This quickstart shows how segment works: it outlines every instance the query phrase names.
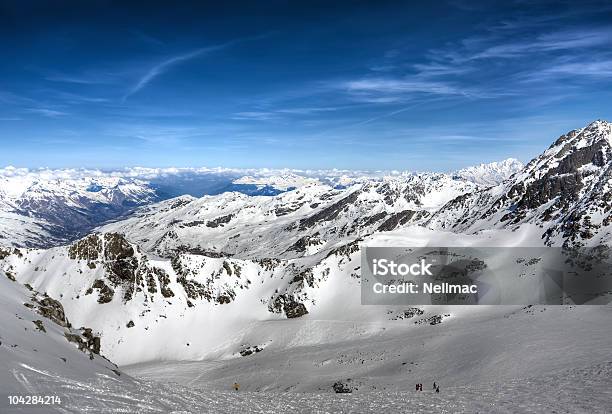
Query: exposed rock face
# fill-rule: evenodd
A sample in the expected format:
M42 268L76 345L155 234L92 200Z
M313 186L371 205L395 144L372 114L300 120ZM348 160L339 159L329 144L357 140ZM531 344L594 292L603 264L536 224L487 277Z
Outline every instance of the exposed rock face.
M436 325L442 323L443 319L450 316L449 314L446 314L442 315L434 315L421 319L418 320L413 323L417 324L423 324Z
M11 254L11 249L6 249L0 248L0 260L5 259L7 257Z
M79 350L89 353L90 359L94 359L94 354L99 356L101 349L101 340L100 336L93 334L91 329L87 328L82 328L77 331L69 331L65 332L65 336L68 341L77 344Z
M33 322L37 329L38 330L44 333L46 333L46 329L45 329L42 321L40 320L35 320Z
M311 236L309 235L304 236L298 239L293 245L289 247L288 251L294 251L300 253L305 253L307 249L312 246L319 246L325 243L319 238L317 234Z
M36 312L45 317L49 319L58 325L69 328L70 325L65 315L64 310L62 304L58 301L47 296L40 297L35 294L32 296L31 301L35 304L34 308Z
M102 252L102 240L96 234L92 234L78 241L70 246L69 251L69 257L74 260L85 260L91 262L98 260Z
M105 247L104 251L106 259L111 261L124 260L130 258L134 256L134 249L131 244L127 241L123 235L116 233L105 233L104 235Z
M287 318L297 318L308 314L308 311L303 303L296 302L288 302L284 304L284 310Z
M255 345L256 346L246 346L242 348L239 352L240 355L244 357L247 356L263 351L263 348L259 346Z
M332 389L337 393L352 393L353 389L348 383L349 381L350 383L350 379L349 379L345 381L339 381L335 382L332 386Z
M418 308L412 307L414 308L409 308L404 310L400 312L388 311L387 314L392 315L394 315L389 318L391 320L399 320L410 319L416 316L419 316L424 314L424 310Z
M230 214L228 215L222 216L208 222L206 224L207 227L215 228L221 226L230 222L234 215Z
M288 319L295 318L303 316L309 313L308 312L304 304L298 301L293 295L289 294L281 294L276 296L269 306L269 310L274 313L284 312Z
M114 290L108 286L106 284L103 280L97 279L92 285L91 289L86 293L91 293L94 289L98 289L98 303L102 304L111 302L113 298L114 294Z
M408 223L412 220L420 220L427 217L429 213L425 211L418 211L406 210L401 212L395 213L388 218L378 227L378 231L390 231L395 229Z
M300 221L299 226L300 230L305 230L315 225L320 222L326 221L330 221L337 217L348 205L354 203L357 199L360 193L356 191L337 202L319 211L315 214L307 218Z
M164 297L168 298L175 295L169 287L170 279L167 273L162 269L149 265L147 258L139 252L123 235L116 233L106 233L102 235L93 234L78 241L69 247L68 251L70 259L79 261L86 260L90 269L95 269L100 265L104 270L104 279L96 279L85 294L92 294L95 288L98 293L98 303L102 304L111 302L117 289L123 292L122 298L124 302L131 300L137 292L145 291L152 295L158 292L158 287Z
M174 292L169 288L170 278L166 272L162 269L158 268L153 268L152 271L157 277L159 284L161 294L166 298L174 297Z

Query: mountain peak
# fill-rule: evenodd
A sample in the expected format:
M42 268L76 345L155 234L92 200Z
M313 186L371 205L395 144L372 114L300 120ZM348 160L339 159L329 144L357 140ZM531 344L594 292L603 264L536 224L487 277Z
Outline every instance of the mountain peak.
M457 231L475 231L494 228L517 228L526 223L535 224L544 229L541 236L548 245L578 246L608 242L612 236L612 210L609 197L610 179L612 168L612 123L598 120L585 127L571 131L561 136L543 153L535 158L520 172L498 186L456 199L446 205L428 221L431 228L451 228Z
M522 169L524 165L522 162L514 158L509 158L504 160L490 163L482 163L478 165L469 167L456 171L452 176L467 180L483 186L491 186L496 185L503 181Z
M605 120L599 119L597 119L589 124L586 128L606 128L604 127L610 128L612 125L612 123L609 122Z

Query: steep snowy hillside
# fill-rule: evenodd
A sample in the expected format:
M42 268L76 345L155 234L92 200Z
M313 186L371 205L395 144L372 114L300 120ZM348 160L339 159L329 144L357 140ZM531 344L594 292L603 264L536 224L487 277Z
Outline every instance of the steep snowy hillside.
M534 159L510 179L492 188L463 195L451 201L429 219L428 226L435 229L448 229L453 231L470 233L502 228L516 229L527 222L542 227L541 236L547 244L572 246L609 244L612 236L612 124L604 121L596 121L584 128L572 131L562 136L542 154Z
M453 176L467 180L485 187L488 187L496 185L507 179L519 171L524 167L523 163L513 158L509 158L499 162L494 162L470 167L456 171Z
M140 209L129 219L107 225L102 230L122 233L145 250L163 257L169 257L180 251L222 256L288 258L306 256L378 231L389 231L408 224L421 222L451 198L479 188L474 184L463 180L453 179L443 174L413 174L400 177L389 177L356 185L340 190L318 184L310 184L274 197L251 197L237 193L226 193L218 196L201 198L181 197Z
M100 338L95 331L87 328L74 329L76 325L71 325L60 302L36 291L29 285L22 285L15 281L12 274L0 271L0 319L2 326L0 333L0 412L10 414L85 412L106 413L149 412L201 412L198 407L205 407L232 396L217 392L213 394L175 384L137 380L119 370L117 366L99 354ZM11 249L0 251L0 258L9 253L19 256L21 252Z
M101 376L118 378L122 375L114 364L110 362L99 354L100 338L90 329L83 328L75 329L66 317L61 303L46 295L37 292L29 285L24 286L15 281L12 273L0 271L0 319L2 323L0 334L0 398L4 407L8 395L30 395L35 388L27 379L29 373L47 372L51 375L85 381ZM0 257L10 253L17 256L23 254L18 250L0 250Z
M548 383L561 372L577 372L609 362L610 334L610 306L579 307L426 307L362 306L360 301L359 248L357 242L324 254L290 260L217 258L183 253L167 261L148 257L118 234L109 233L87 237L68 248L21 251L22 256L7 254L1 266L18 280L59 299L75 327L85 322L102 335L101 351L119 364L141 364L128 370L137 376L174 381L213 390L224 390L237 380L245 391L310 391L331 393L337 381L361 394L380 390L410 391L416 382L442 382L444 391L465 389L468 394L503 389L518 380ZM500 231L495 238L429 231L419 226L375 235L362 240L366 245L385 246L437 244L473 246L506 245L517 236L511 231ZM589 371L596 387L604 385L601 378Z

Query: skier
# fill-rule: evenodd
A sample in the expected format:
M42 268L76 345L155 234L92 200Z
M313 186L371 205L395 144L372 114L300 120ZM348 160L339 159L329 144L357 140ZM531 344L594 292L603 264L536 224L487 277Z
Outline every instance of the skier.
M415 391L419 391L419 385L417 382Z
M435 390L437 387L435 380L433 383L433 389Z
M239 390L240 386L236 381L233 385L234 390L237 391Z
M439 393L440 391L440 389L438 385L436 388L436 393Z

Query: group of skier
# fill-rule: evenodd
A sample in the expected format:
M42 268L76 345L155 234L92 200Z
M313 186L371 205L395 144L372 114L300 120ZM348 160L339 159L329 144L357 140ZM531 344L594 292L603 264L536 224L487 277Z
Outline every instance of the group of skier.
M439 384L436 384L435 380L433 384L433 389L436 393L440 393L440 389ZM416 386L416 391L418 392L423 391L423 384L421 383L417 383Z

